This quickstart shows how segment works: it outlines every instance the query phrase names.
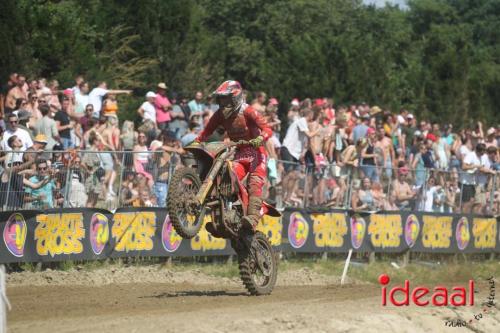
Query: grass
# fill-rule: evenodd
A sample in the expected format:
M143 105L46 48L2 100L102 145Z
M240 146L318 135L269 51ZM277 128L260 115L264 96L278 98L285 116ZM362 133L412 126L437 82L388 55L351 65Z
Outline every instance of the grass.
M438 264L430 262L426 264L419 261L411 262L404 267L399 263L399 270L390 264L395 260L380 260L371 264L350 264L347 276L356 280L371 283L378 284L378 277L384 273L390 276L391 282L400 284L407 279L413 284L436 285L440 284L463 283L471 279L478 281L483 280L491 276L500 277L500 262L496 260L485 260L478 262L446 262ZM319 274L341 276L344 266L344 261L337 258L325 260L303 259L280 260L279 267L279 272L294 271L306 268ZM195 270L208 275L231 278L238 277L238 269L237 264L217 263L174 263L171 268L178 271Z
M378 284L378 277L384 273L390 276L392 283L400 284L406 279L410 280L412 284L432 285L454 283L463 283L471 279L478 281L483 280L491 276L500 277L500 260L488 260L484 258L470 256L457 259L457 257L423 257L413 258L408 265L403 265L397 255L384 255L377 258L376 262L368 264L366 260L359 261L360 254L353 258L353 263L349 266L348 277L360 281ZM52 263L47 267L64 271L75 269L87 271L111 267L160 265L159 269L166 267L173 271L193 271L216 277L235 278L239 276L237 261L228 262L226 257L198 257L194 258L175 258L169 261L165 258L129 258L88 261L65 261L57 263ZM326 261L315 255L303 256L297 256L279 261L279 272L296 271L305 268L319 274L341 276L345 262L344 255L331 255ZM24 263L17 266L17 270L33 272L37 270L36 264ZM396 262L400 268L393 267L390 262Z

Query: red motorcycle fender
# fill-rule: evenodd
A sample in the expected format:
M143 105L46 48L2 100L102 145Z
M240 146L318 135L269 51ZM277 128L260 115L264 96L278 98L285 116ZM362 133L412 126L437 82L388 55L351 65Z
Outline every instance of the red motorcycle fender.
M281 217L281 213L273 206L264 201L263 202L262 207L262 211L260 212L264 213L261 215L268 215L274 217Z

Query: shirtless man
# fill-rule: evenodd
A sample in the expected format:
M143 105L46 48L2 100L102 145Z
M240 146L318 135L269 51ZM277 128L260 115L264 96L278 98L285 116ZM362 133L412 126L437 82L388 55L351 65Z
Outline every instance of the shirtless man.
M17 78L16 85L12 88L9 91L6 96L5 105L6 113L8 113L14 111L16 106L16 100L20 98L25 99L27 99L27 95L25 92L24 88L26 80L25 76L20 74L19 74Z
M266 106L265 108L265 103L267 99L267 97L266 93L262 92L258 92L255 100L253 101L251 106L261 114L265 114Z
M382 153L382 160L381 167L385 168L385 173L388 179L392 177L392 173L393 161L395 161L395 154L391 139L385 135L385 131L383 127L377 128L377 138L378 140L375 145L375 148L379 148Z
M395 202L399 209L407 210L411 208L411 202L416 196L416 192L412 190L406 179L409 173L409 169L405 167L401 167L398 171L398 178L394 181L393 186L393 195L395 199Z

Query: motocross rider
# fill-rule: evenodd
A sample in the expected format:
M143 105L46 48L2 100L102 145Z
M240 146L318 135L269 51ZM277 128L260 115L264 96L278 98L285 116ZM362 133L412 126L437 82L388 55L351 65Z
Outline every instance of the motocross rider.
M247 188L249 195L249 201L246 215L242 220L243 228L254 231L259 221L262 202L262 189L265 183L267 158L264 142L272 136L272 130L257 110L246 104L243 95L243 89L238 81L229 80L222 83L213 93L219 108L213 115L204 129L195 140L196 143L204 142L220 125L224 128L231 141L236 142L243 140L248 141L249 145L239 146L235 154L233 162L233 171L240 181L248 174ZM216 237L221 237L211 222L206 225L206 230Z

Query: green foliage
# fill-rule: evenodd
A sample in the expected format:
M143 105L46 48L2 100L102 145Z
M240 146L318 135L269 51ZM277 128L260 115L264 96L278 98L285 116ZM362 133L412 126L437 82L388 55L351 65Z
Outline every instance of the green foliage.
M406 11L393 6L380 7L364 6L360 0L250 0L246 1L228 0L143 0L100 0L78 1L5 0L0 2L0 78L12 71L59 79L64 86L71 84L75 74L82 74L94 81L105 78L113 88L134 88L137 97L119 101L125 115L133 117L144 93L160 81L166 82L170 89L191 96L196 90L211 91L221 80L232 78L239 80L250 91L263 90L282 100L298 97L333 97L336 102L356 102L365 101L395 110L406 107L421 116L440 121L451 121L464 126L478 119L491 123L500 121L500 92L500 2L496 0L410 0Z

